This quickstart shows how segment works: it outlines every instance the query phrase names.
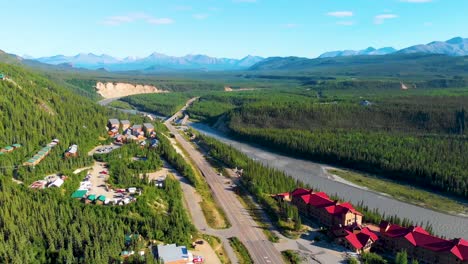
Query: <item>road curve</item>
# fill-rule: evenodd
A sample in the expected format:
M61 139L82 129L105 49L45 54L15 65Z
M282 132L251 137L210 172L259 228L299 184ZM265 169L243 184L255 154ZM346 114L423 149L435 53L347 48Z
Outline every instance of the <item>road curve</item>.
M245 245L251 256L254 262L260 264L283 263L282 257L280 253L266 237L262 230L252 218L247 210L241 204L233 191L225 187L224 179L217 175L215 171L200 152L183 137L180 135L178 130L171 125L171 122L181 115L184 110L197 98L193 98L188 102L186 106L165 122L165 124L184 150L186 151L202 174L205 178L211 189L214 197L225 213L232 226L230 230L231 237L236 237Z

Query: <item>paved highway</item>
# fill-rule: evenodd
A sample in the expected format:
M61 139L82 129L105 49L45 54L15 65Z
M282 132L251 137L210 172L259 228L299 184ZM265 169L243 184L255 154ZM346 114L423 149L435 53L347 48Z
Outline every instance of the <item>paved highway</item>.
M266 237L262 230L252 218L246 209L242 205L236 197L235 193L224 185L225 179L219 177L215 171L200 152L193 147L185 138L180 135L178 130L172 126L171 122L181 115L190 104L198 98L193 98L177 113L165 122L170 132L172 132L181 146L188 154L205 178L211 189L214 197L225 213L232 226L229 231L231 236L239 238L246 247L255 263L283 263L281 254Z

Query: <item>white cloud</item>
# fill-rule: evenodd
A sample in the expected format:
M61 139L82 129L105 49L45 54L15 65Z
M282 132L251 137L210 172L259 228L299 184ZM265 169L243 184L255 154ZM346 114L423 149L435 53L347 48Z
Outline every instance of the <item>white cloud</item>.
M175 21L169 18L159 18L153 17L144 13L131 13L131 14L120 16L114 16L108 17L104 19L103 24L113 26L117 26L123 24L139 21L143 21L149 24L159 24L157 25L166 24L171 24Z
M147 23L152 24L162 25L173 24L174 22L174 20L170 18L148 18L146 21Z
M207 18L208 18L209 15L207 14L194 14L193 17L194 18L198 20L203 20Z
M398 18L399 17L395 14L382 14L375 16L374 21L375 24L382 24L386 21L385 20Z
M400 0L401 2L414 3L425 3L432 2L432 0Z
M132 22L134 19L128 16L111 16L113 17L109 17L104 20L103 23L107 25L120 25L120 24Z
M338 25L345 26L351 26L355 24L353 21L339 21L335 23Z
M328 16L339 17L352 17L354 15L352 11L334 11L336 12L331 12L327 13Z

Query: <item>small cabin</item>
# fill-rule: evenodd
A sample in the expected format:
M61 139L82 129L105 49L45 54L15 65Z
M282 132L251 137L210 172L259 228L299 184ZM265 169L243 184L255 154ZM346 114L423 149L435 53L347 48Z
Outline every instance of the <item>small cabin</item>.
M5 75L2 73L0 73L0 80L6 80L6 75Z
M108 122L107 126L109 130L116 129L118 130L120 126L120 123L118 119L109 119Z
M66 158L71 157L76 157L78 154L78 146L76 144L72 144L74 145L71 145L67 151L65 152L65 156Z
M144 131L145 131L147 135L150 135L153 131L154 133L154 126L150 123L144 123L143 125Z
M129 120L121 120L120 123L122 127L123 132L124 131L128 129L129 127L130 129L131 123Z

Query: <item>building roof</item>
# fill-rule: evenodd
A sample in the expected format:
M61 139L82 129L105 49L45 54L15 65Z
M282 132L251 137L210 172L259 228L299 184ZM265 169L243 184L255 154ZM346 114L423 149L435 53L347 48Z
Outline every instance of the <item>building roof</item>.
M468 241L465 240L460 238L461 239L455 239L451 241L455 244L454 246L451 250L450 252L456 256L461 260L464 261L468 260Z
M13 150L13 147L11 146L7 146L3 149L8 150Z
M154 129L154 126L150 123L144 123L143 126L148 129Z
M66 151L68 152L72 154L73 154L77 153L78 149L78 146L74 144L75 145L70 146L68 150Z
M137 125L133 125L132 128L133 129L141 129L142 127L142 125L141 125L135 124Z
M362 233L369 235L370 237L373 241L377 241L378 239L378 235L372 231L372 230L367 227L365 227L361 230L361 234Z
M86 195L87 191L88 190L78 190L74 192L71 197L74 198L82 198Z
M104 195L99 195L101 196L98 196L97 200L104 202L105 202L106 198Z
M118 119L109 119L108 122L113 125L119 125L120 123Z
M319 193L313 193L310 195L309 204L310 205L315 207L320 208L328 206L335 204L335 202L330 199L326 193L322 192L317 192Z
M416 226L406 228L394 224L390 224L386 232L383 228L383 234L388 237L392 238L403 237L410 243L414 246L424 248L431 251L436 252L449 252L455 255L459 259L463 261L468 260L468 241L462 239L458 239L448 240L431 235L427 231L420 227ZM385 223L381 223L381 227L384 226Z
M96 199L96 195L92 194L88 196L87 199L91 201L97 200Z
M160 259L167 263L168 262L176 261L181 260L188 259L188 252L186 247L184 246L176 246L176 244L171 244L167 245L157 245L158 257Z
M21 146L22 145L17 143L12 145L14 148L20 148Z
M131 124L129 120L122 120L119 122L123 125L130 125Z
M291 191L291 195L292 197L301 196L305 194L310 194L312 191L308 189L300 188L295 189L292 193Z
M386 231L382 232L386 236L393 238L402 237L404 237L409 231L409 229L395 224L389 224L389 225Z
M49 187L61 187L63 184L64 182L65 181L60 178L58 178L50 184Z
M345 203L335 205L331 205L326 207L325 208L329 214L336 215L341 215L345 214L349 212L354 213L352 214L363 215L355 209L350 203L347 202Z
M378 236L372 231L368 228L367 227L363 227L355 223L356 224L350 225L345 227L344 230L346 233L345 239L355 248L358 249L362 249L369 241L370 239L373 243L374 242L378 240ZM340 228L337 230L342 229L343 231L343 228Z

